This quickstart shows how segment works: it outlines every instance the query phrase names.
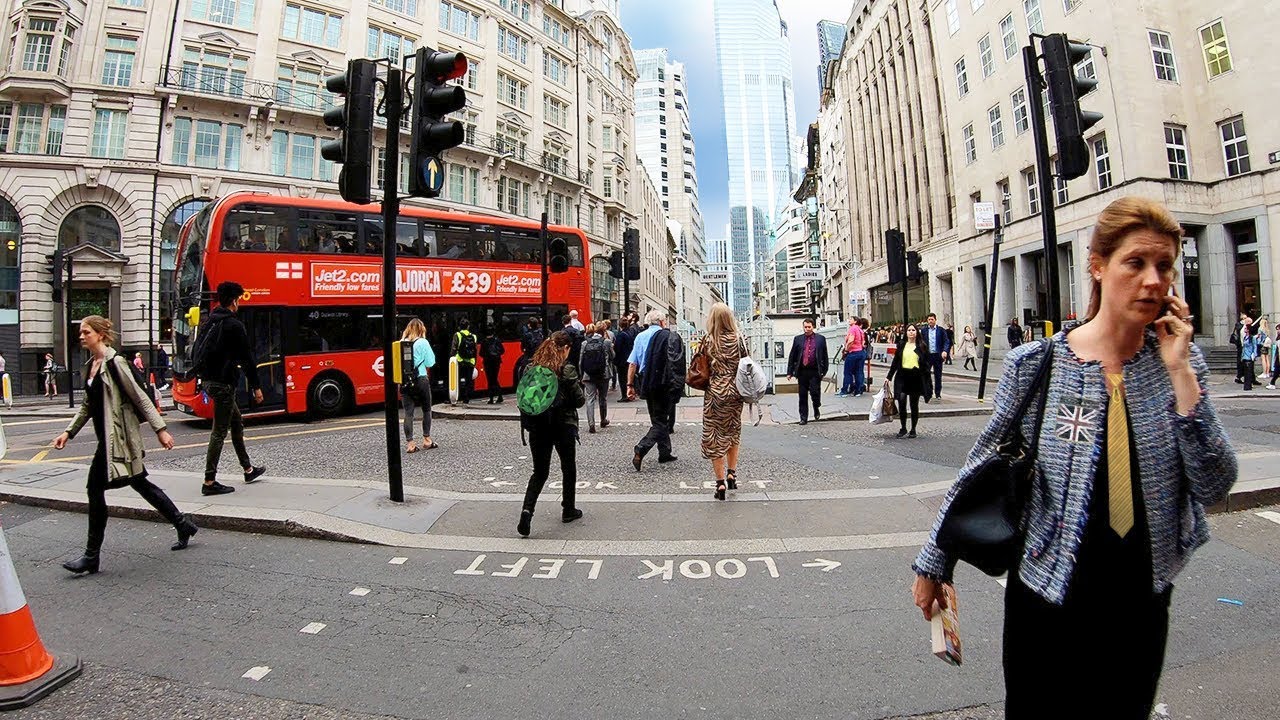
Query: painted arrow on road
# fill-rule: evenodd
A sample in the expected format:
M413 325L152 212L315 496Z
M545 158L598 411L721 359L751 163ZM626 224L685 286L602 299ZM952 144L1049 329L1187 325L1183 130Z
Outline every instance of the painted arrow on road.
M494 482L489 483L492 487L513 486L517 483L508 481L499 480Z
M821 568L821 572L829 572L841 566L842 562L826 560L821 558L815 558L814 562L805 563L801 566L808 568Z

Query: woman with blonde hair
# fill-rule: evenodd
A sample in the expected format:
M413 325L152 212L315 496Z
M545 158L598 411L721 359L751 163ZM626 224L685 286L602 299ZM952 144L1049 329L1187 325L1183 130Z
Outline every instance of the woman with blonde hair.
M1183 229L1167 208L1153 200L1127 196L1107 205L1095 223L1088 260L1092 291L1086 323L1042 341L1023 345L1007 354L994 403L994 412L942 504L931 535L914 562L914 602L929 619L935 600L945 606L958 548L940 545L938 531L960 492L966 494L1007 433L1019 430L1034 454L1034 476L1021 509L1022 535L1010 561L1005 601L1003 656L1007 719L1045 718L1045 698L1053 697L1053 717L1147 720L1151 712L1165 656L1173 582L1197 548L1209 541L1204 507L1223 501L1237 477L1236 455L1207 393L1209 372L1203 353L1193 344L1190 308L1173 290ZM1023 402L1036 402L1041 409L1017 414ZM1062 642L1046 642L1046 630Z
M746 353L731 309L725 303L717 303L712 306L707 323L707 333L698 350L709 358L710 382L704 394L704 421L702 437L702 455L711 461L716 484L714 496L717 500L724 500L728 489L737 489L736 467L739 456L743 401L738 393L735 382L739 361Z
M143 461L145 453L139 417L144 417L164 448L172 449L174 442L156 408L137 383L127 362L113 348L115 337L110 320L93 314L81 321L79 334L80 344L91 355L82 371L86 391L78 413L52 444L59 451L91 420L98 442L88 474L88 537L83 557L63 563L64 568L74 573L97 573L108 514L105 493L109 489L130 486L176 528L178 540L170 549L183 550L199 528L179 510L164 491L149 481Z
M426 337L427 333L424 323L416 317L409 321L400 341L412 343L414 375L416 379L412 385L403 385L401 394L404 408L404 430L407 442L406 453L417 453L418 448L414 438L414 412L420 408L422 415L423 437L422 449L434 449L439 447L431 437L431 425L432 405L429 372L436 362L434 351Z

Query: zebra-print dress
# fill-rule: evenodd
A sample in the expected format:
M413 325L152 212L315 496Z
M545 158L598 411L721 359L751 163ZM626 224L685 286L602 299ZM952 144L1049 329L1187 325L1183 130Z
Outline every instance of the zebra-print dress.
M699 351L710 353L710 383L704 395L704 421L702 439L702 453L705 458L712 459L724 457L731 447L739 443L742 425L741 415L743 403L736 389L735 380L738 364L743 352L737 334L729 333L720 337L717 343L708 335Z

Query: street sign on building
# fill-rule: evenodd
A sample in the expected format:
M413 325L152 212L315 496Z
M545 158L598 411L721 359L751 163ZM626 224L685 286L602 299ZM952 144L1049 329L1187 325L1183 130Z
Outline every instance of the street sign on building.
M891 300L890 294L888 290L876 290L875 301L877 305L886 305L890 304Z
M973 210L976 230L994 230L996 226L995 221L995 203L991 202L978 202L973 204Z
M793 280L798 281L819 281L823 279L823 272L821 269L807 268L796 268L792 274Z
M703 271L701 275L703 283L720 283L729 281L729 273L725 271Z
M850 301L851 305L866 305L870 303L869 294L869 290L854 290Z

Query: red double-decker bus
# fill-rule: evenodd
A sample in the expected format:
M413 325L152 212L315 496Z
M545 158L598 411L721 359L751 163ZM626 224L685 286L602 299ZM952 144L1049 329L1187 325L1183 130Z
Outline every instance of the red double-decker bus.
M242 407L254 414L299 413L327 416L384 401L383 375L391 365L383 359L381 259L385 235L379 206L242 192L212 201L186 224L181 234L173 298L175 375L187 370L188 351L198 329L191 326L194 307L207 316L218 283L231 280L245 287L238 317L246 324L263 384L264 402L249 409L247 388L240 387ZM540 316L542 243L538 223L488 216L403 207L396 228L397 337L411 317L424 321L438 362L431 375L440 399L447 373L451 341L461 319L466 318L480 340L493 327L507 348L500 377L503 387L511 387L521 330L529 317ZM586 238L577 228L552 226L549 233L568 240L571 264L567 273L549 275L548 293L550 316L556 319L573 308L589 320L589 271L585 266ZM195 381L173 383L173 396L180 410L205 418L212 417L212 406ZM480 371L475 389L486 389L485 373Z

